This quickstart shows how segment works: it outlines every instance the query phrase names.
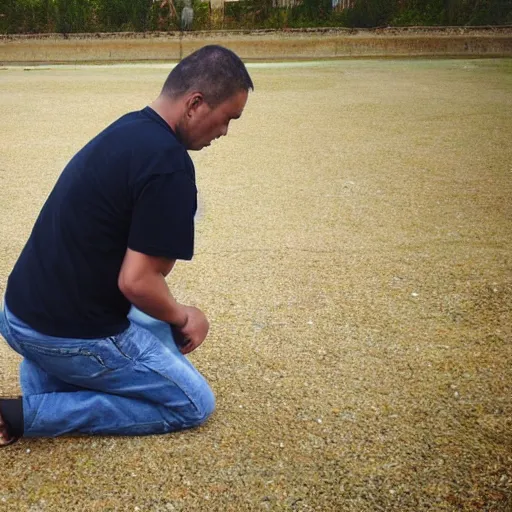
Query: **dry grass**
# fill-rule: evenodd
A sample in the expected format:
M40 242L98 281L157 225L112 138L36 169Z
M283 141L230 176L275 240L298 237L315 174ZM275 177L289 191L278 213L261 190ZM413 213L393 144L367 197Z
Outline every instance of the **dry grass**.
M414 56L451 58L492 57L512 57L512 26L488 27L393 27L370 29L350 29L338 27L273 30L240 30L196 31L179 33L167 32L80 34L40 34L0 35L0 64L15 63L27 64L56 63L142 62L155 61L163 62L176 61L206 44L219 44L227 46L246 60L267 61L271 59L277 60L376 57L410 58Z
M204 427L190 432L150 438L66 438L51 440L26 440L0 453L3 484L0 488L0 511L211 511L272 510L372 512L379 511L512 511L512 278L511 237L512 197L512 62L508 60L460 61L352 61L251 67L256 89L241 120L233 124L230 136L195 156L202 204L195 261L179 265L169 281L179 298L204 308L213 323L210 339L191 358L211 383L218 399L218 411ZM157 92L168 70L162 66L1 71L0 180L0 292L41 206L63 165L80 146L121 113L143 107ZM2 347L0 392L16 393L16 357Z

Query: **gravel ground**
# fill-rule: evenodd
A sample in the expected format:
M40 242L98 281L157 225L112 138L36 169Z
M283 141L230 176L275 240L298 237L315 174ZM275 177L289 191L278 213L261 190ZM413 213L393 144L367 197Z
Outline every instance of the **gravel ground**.
M202 428L177 434L142 438L73 438L24 440L1 453L0 511L236 511L269 510L373 512L380 511L512 511L512 254L512 60L375 60L250 66L256 87L242 119L233 123L230 136L194 156L201 200L195 260L179 264L168 280L178 298L203 308L213 324L207 342L190 357L211 383L219 401L216 413ZM109 67L11 68L0 71L0 208L0 293L44 200L65 163L89 138L124 112L142 108L155 97L168 71L165 66L113 66ZM17 356L0 343L0 393L7 396L17 393Z

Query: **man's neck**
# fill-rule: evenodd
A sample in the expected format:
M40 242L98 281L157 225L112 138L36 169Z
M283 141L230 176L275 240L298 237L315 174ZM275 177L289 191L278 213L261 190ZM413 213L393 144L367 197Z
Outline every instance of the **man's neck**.
M176 133L176 127L182 114L179 110L179 106L173 102L167 99L160 96L149 105L170 127Z

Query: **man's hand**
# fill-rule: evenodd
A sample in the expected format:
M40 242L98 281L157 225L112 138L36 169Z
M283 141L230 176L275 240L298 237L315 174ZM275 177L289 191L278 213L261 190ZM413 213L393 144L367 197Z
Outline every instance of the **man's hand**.
M182 327L174 326L174 332L178 332L184 340L175 340L183 354L188 354L197 348L205 339L208 333L209 327L209 323L204 313L197 308L190 306L184 306L187 317L186 323Z

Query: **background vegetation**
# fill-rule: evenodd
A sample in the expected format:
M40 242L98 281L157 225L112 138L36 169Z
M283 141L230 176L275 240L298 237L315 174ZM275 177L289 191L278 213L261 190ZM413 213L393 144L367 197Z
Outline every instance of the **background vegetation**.
M244 0L226 3L222 10L211 10L209 3L193 0L194 14L193 30L206 30L214 28L282 28L332 26L359 27L364 28L384 26L481 25L512 24L512 0L353 0L351 8L341 9L341 2L333 7L332 0L295 0L298 4L288 7L276 7L277 0ZM179 14L183 6L183 0L168 1L140 0L0 0L0 33L45 33L52 32L71 33L75 32L158 31L180 30Z

